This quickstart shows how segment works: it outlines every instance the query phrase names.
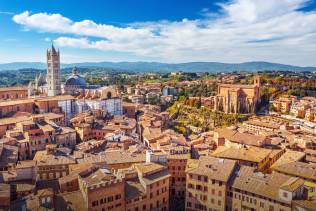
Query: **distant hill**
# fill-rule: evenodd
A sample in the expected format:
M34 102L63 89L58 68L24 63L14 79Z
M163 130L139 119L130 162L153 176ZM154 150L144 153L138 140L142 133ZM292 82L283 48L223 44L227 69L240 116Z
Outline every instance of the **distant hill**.
M0 64L0 70L14 70L30 68L38 69L42 69L46 68L46 64L41 62L12 62L14 63L10 63Z
M230 63L206 62L198 62L178 63L174 64L154 62L82 62L84 63L62 64L62 68L68 68L76 66L79 67L92 68L106 68L124 71L137 71L141 72L154 71L161 71L165 72L170 71L202 72L220 72L243 71L262 71L266 70L289 71L316 71L316 67L301 67L275 63L263 62ZM13 62L15 63L0 64L0 70L16 70L26 68L45 69L47 64L39 62Z

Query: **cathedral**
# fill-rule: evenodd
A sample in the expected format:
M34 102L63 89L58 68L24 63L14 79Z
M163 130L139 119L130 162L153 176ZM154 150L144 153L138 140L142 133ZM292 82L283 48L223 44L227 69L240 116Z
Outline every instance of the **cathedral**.
M255 76L253 85L231 84L219 84L218 91L216 96L211 96L209 104L213 109L215 111L219 111L227 113L243 113L241 114L254 113L257 109L258 105L260 102L260 82L261 84L260 76Z
M87 85L86 81L83 77L79 75L79 70L75 67L73 68L71 76L67 79L63 85L61 84L60 61L60 52L52 45L50 49L48 49L46 53L47 63L47 74L45 78L41 73L35 77L35 80L29 83L28 90L28 94L29 98L48 97L52 97L60 95L71 95L75 99L71 101L71 105L68 105L71 112L68 116L72 116L76 114L80 113L86 110L95 109L100 109L105 111L113 115L122 115L122 99L117 89L113 86L103 87L91 85Z
M60 95L62 92L61 88L60 67L60 56L59 49L57 52L56 50L53 44L52 43L51 49L47 49L46 55L47 63L47 74L45 79L41 74L37 76L36 77L34 81L35 82L30 82L28 88L28 93L29 97L41 95L54 96Z
M76 96L80 95L81 92L84 92L84 90L91 88L87 86L86 81L84 78L79 75L79 71L75 66L72 71L72 74L66 81L63 88L65 94Z

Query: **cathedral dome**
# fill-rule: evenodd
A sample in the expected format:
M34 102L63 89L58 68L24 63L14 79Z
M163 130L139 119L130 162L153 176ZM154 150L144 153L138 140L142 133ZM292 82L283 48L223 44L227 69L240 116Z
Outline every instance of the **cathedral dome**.
M66 80L65 85L66 86L76 86L81 88L85 88L86 86L86 80L82 77L79 75L78 74L78 69L75 67L72 71L72 75Z

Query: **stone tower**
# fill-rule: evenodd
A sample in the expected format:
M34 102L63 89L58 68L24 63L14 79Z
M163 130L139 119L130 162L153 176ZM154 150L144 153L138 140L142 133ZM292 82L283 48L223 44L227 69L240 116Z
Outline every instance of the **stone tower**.
M260 87L261 85L261 77L259 75L255 75L253 78L254 84L255 86Z
M60 56L59 49L57 52L55 49L53 43L50 50L49 48L47 51L47 87L48 91L47 92L48 96L53 96L60 95L61 93L61 88L60 69Z

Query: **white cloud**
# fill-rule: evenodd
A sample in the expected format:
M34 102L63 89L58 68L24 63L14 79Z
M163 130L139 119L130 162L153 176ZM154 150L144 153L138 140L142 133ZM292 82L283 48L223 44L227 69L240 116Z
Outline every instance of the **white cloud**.
M208 61L239 62L253 60L263 60L293 64L306 65L316 65L316 62L312 55L316 55L316 13L297 10L308 4L308 0L235 0L221 5L221 10L219 14L207 13L207 9L202 10L204 15L202 19L191 20L184 18L180 21L163 21L139 23L132 23L128 26L122 27L105 24L98 24L90 20L76 22L59 14L53 14L41 13L31 14L27 11L14 16L13 20L24 27L24 29L63 34L61 37L57 38L54 42L60 46L65 46L77 48L84 48L133 53L142 57L150 57L164 61L172 62L187 61Z

